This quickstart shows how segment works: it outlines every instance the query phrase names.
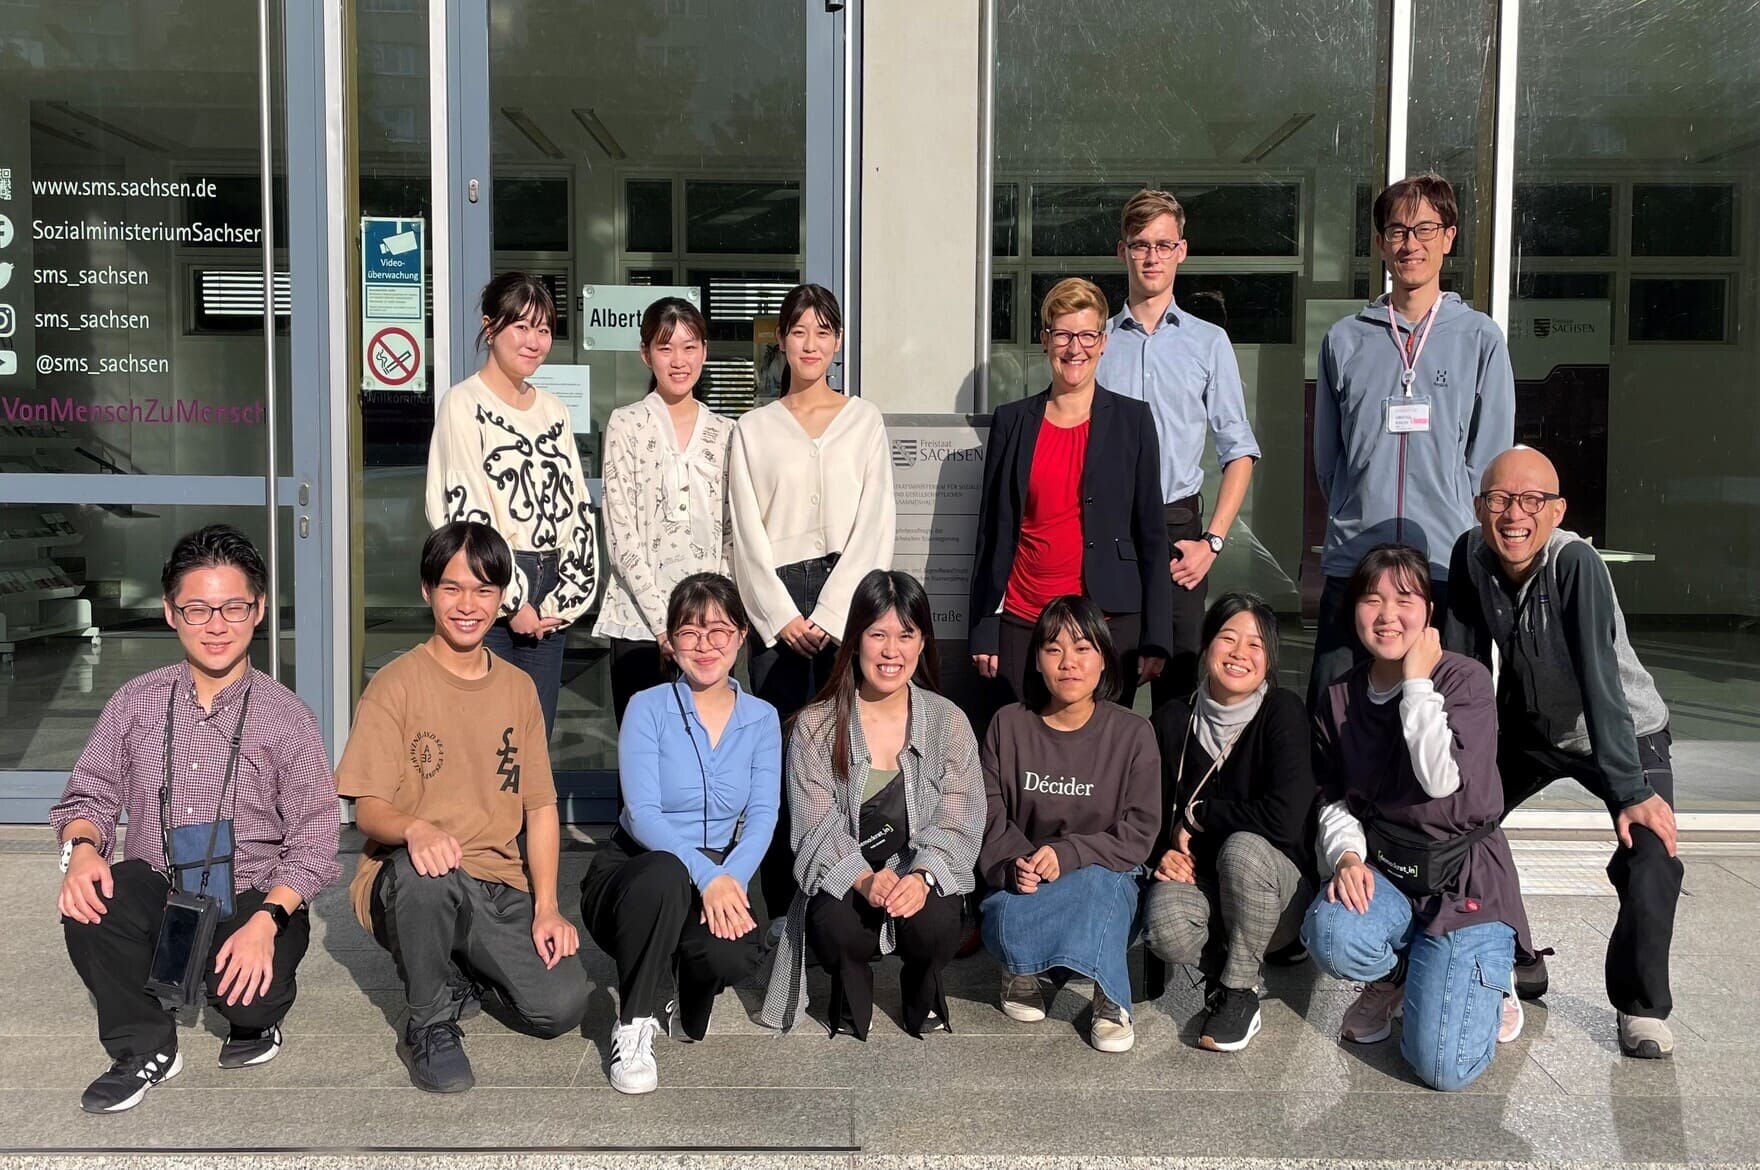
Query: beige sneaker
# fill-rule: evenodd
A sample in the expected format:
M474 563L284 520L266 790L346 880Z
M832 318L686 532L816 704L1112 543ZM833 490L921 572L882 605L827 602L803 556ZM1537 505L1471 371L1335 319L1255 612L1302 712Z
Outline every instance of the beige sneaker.
M1392 1021L1403 1013L1404 983L1371 982L1366 984L1356 1000L1346 1011L1341 1029L1342 1038L1353 1043L1364 1044L1376 1043L1386 1039L1392 1032Z
M1037 975L1011 975L1005 975L1001 998L1001 1008L1008 1017L1020 1022L1039 1022L1046 1018L1045 1003Z
M1129 1011L1121 1005L1113 1003L1096 984L1092 1002L1092 1017L1090 1037L1092 1045L1098 1052L1121 1053L1129 1051L1134 1045L1134 1029Z
M1507 1044L1518 1038L1524 1027L1525 1015L1521 999L1515 995L1506 995L1503 1001L1501 1022L1496 1043Z
M1620 1012L1618 1016L1618 1029L1620 1045L1623 1053L1628 1056L1643 1059L1662 1059L1670 1057L1674 1049L1672 1033L1665 1021L1659 1018L1635 1016Z

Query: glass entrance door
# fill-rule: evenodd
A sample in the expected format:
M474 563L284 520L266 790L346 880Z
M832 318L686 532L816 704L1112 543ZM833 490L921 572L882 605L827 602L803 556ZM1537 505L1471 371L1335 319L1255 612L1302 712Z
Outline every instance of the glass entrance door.
M127 0L92 0L72 22L55 6L10 6L0 18L7 63L0 81L0 821L39 821L58 794L109 695L134 675L180 659L179 645L161 610L160 568L176 537L205 523L233 523L274 557L273 618L259 629L252 660L297 690L329 729L329 633L311 616L324 590L309 558L325 537L323 480L312 461L319 411L298 400L324 392L315 380L296 392L288 355L301 345L315 348L320 321L294 312L299 249L289 249L289 174L303 187L310 170L290 155L289 116L298 128L309 110L291 110L281 48L303 38L278 3L192 0L169 23L143 19Z

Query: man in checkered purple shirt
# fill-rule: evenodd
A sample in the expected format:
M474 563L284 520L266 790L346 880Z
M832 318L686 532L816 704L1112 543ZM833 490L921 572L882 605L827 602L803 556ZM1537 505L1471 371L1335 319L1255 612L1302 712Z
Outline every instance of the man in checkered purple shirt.
M264 614L265 566L252 542L231 526L211 525L180 539L163 569L164 611L184 650L184 661L137 677L120 688L107 704L50 818L63 847L59 904L70 958L97 1004L100 1040L114 1064L85 1091L81 1104L90 1113L132 1109L150 1088L181 1071L175 1014L145 989L169 891L165 868L163 787L171 792L171 829L231 818L234 844L231 865L233 913L215 929L206 980L209 1003L231 1026L218 1058L222 1068L240 1068L273 1060L283 1042L280 1023L295 1000L295 971L308 946L310 900L338 876L338 804L328 757L311 712L294 694L249 664L249 643ZM125 812L129 825L120 860L113 863L119 818ZM166 776L167 717L171 719L170 777Z

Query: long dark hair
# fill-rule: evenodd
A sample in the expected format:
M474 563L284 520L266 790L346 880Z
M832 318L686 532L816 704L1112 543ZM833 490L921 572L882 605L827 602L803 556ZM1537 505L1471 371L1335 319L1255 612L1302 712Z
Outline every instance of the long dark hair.
M1202 624L1199 657L1201 683L1205 681L1203 664L1207 662L1210 646L1225 625L1238 614L1250 613L1255 621L1264 651L1266 680L1273 687L1278 686L1279 631L1275 612L1261 597L1251 592L1232 591L1221 596L1210 607Z
M777 341L781 347L786 337L808 310L813 311L818 321L839 335L844 332L841 311L836 296L828 289L816 283L804 283L793 288L785 297L779 309ZM792 371L785 361L780 387L782 395L788 395L791 387Z
M1045 607L1032 630L1027 649L1023 702L1031 711L1042 714L1053 698L1038 666L1038 656L1042 647L1067 630L1075 639L1089 641L1101 655L1103 664L1102 675L1093 697L1097 703L1115 701L1121 692L1120 668L1111 634L1103 613L1095 602L1082 595L1071 594L1056 598Z
M687 329L706 347L708 330L706 319L698 306L685 299L674 297L665 297L652 302L644 312L640 326L640 344L644 353L657 344L663 344L672 338L680 327ZM657 375L650 369L649 390L657 389Z
M480 312L485 321L478 334L476 344L480 349L509 326L536 314L542 324L554 331L557 314L553 295L547 283L539 276L523 272L508 272L495 277L485 285L480 298Z
M902 571L877 569L868 573L855 588L841 642L827 682L815 697L814 704L830 703L834 733L832 761L835 770L845 781L849 781L850 749L849 727L861 682L859 648L866 631L891 611L907 629L919 633L923 646L912 681L924 689L939 692L939 662L932 624L932 612L926 589L911 575Z

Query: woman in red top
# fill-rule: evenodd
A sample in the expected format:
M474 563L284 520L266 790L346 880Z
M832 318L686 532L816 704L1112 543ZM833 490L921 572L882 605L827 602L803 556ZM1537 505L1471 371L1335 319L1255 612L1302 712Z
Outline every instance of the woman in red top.
M1165 568L1168 556L1159 484L1159 454L1154 423L1146 404L1114 394L1097 385L1095 374L1105 343L1106 298L1090 281L1070 277L1051 288L1041 307L1041 339L1051 363L1052 385L1036 396L996 408L989 433L971 592L969 647L975 666L984 677L1001 679L1010 703L1022 699L1028 637L1040 613L1054 598L1075 593L1092 598L1105 612L1115 646L1126 665L1120 702L1129 706L1136 686L1160 674L1171 638L1171 587Z

